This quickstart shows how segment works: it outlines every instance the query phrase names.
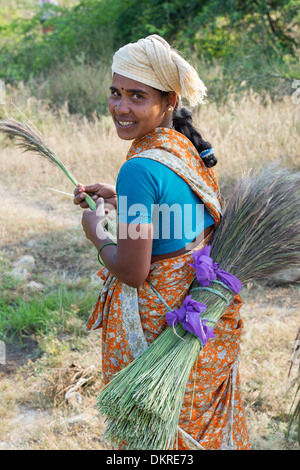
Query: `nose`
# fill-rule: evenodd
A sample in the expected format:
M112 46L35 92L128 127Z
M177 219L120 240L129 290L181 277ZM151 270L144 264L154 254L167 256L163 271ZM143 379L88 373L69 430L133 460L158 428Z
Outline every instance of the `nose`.
M115 112L120 115L127 114L130 112L128 100L126 98L122 97L118 100L118 102L115 107Z

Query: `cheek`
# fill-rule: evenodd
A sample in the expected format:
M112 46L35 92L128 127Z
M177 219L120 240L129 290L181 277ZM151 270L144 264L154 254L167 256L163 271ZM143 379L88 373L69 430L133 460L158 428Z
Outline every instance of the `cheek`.
M108 109L111 115L113 115L116 105L115 100L113 98L109 98L108 101Z
M153 123L155 125L160 122L163 115L160 106L156 105L157 106L151 106L153 107L144 110L143 113L143 119L149 124Z

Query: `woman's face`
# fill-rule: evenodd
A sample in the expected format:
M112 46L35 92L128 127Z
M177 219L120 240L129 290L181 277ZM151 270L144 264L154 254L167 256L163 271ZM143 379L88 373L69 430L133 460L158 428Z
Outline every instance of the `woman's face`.
M113 77L112 84L110 88L111 92L109 99L109 111L112 116L119 138L126 140L132 140L144 136L158 127L172 127L172 112L166 110L170 105L174 108L176 102L176 98L175 94L171 93L164 97L155 89L149 86L115 73Z

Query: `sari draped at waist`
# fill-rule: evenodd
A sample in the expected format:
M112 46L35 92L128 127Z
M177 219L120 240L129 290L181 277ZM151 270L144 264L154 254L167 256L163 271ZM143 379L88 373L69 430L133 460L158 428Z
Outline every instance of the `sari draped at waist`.
M93 314L86 326L87 331L102 327L102 365L105 384L109 382L115 373L125 367L148 347L167 326L165 314L167 309L165 305L152 290L148 283L149 281L169 306L173 309L180 308L195 274L190 264L192 260L192 251L178 257L162 260L152 264L147 280L138 290L125 285L110 275L105 267L98 273L103 282L103 289L94 308ZM187 385L180 416L179 426L206 449L250 449L245 421L243 406L239 388L238 359L240 340L243 324L240 317L241 299L237 293L232 304L228 307L215 327L215 338L209 340L192 370ZM177 449L190 450L186 441L179 437ZM209 241L210 236L195 249L202 249Z

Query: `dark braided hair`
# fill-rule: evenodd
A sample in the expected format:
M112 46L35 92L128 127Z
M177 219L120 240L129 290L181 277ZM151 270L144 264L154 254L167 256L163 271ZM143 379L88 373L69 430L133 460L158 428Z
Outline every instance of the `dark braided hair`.
M182 107L178 108L177 104L173 112L173 126L175 130L181 133L187 137L192 143L197 150L200 156L207 167L212 167L216 165L217 161L214 153L205 152L209 155L201 156L201 152L211 149L212 147L210 143L203 140L201 134L194 128L192 114L187 108Z
M213 152L205 154L201 157L201 153L212 148L211 144L203 140L201 134L194 128L193 124L193 120L192 113L188 109L183 107L179 107L179 101L178 99L175 108L173 112L173 126L176 131L181 133L187 137L192 143L198 152L204 163L209 168L214 166L217 164L217 160ZM163 97L165 97L170 93L165 91L156 90L160 92Z

